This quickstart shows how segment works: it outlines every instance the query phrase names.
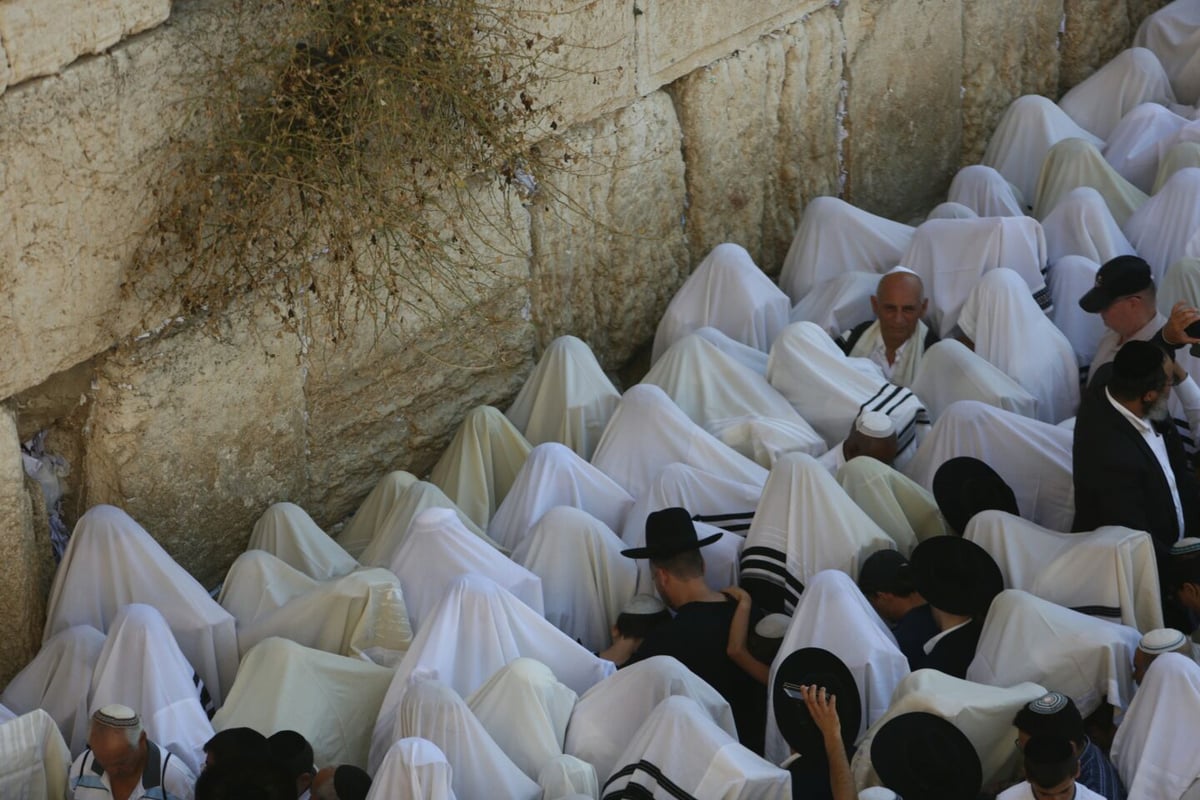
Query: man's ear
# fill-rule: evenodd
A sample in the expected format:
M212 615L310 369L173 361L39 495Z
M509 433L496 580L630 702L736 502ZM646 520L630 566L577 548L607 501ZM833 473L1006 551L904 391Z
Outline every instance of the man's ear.
M878 302L876 296L872 295L870 298L870 301L872 312L875 316L878 316Z

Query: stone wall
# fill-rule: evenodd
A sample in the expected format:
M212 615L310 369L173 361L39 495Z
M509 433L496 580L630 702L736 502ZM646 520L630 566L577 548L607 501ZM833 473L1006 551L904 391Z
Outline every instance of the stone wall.
M19 439L49 427L51 446L72 461L67 521L97 501L124 506L201 580L214 585L245 542L254 519L273 501L297 501L328 527L344 517L387 469L426 470L470 407L508 401L551 338L568 332L588 340L607 369L618 371L649 341L667 300L702 256L722 240L742 243L768 273L777 272L805 203L817 195L836 194L874 211L906 219L936 203L959 165L977 160L995 122L1012 98L1032 91L1053 96L1087 75L1125 45L1141 18L1162 3L1157 0L568 0L521 2L522 24L562 37L561 79L538 86L536 96L551 107L542 147L563 148L561 168L537 177L543 189L525 205L485 184L470 187L474 199L495 212L496 230L476 231L471 246L501 253L491 282L441 299L433 310L384 324L366 313L351 337L296 337L255 297L207 328L168 314L128 287L131 254L158 213L150 177L169 167L166 131L188 123L201 80L196 52L238 40L223 24L216 0L49 0L0 2L0 206L0 393L12 411L0 417L0 463L16 464ZM35 648L46 584L44 529L17 470L0 473L0 500L8 504L0 546L8 555L0 589L8 604L0 630L0 684Z

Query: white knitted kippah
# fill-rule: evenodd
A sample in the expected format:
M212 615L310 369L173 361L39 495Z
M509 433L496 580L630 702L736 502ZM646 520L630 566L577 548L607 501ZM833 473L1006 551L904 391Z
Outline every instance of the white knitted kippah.
M636 615L649 615L658 613L666 609L665 603L658 597L646 594L637 594L622 608L622 613Z
M135 728L141 723L138 714L132 709L126 706L118 704L111 704L105 706L93 713L92 720L97 723L109 728Z
M1170 549L1170 555L1182 555L1196 553L1200 553L1200 538L1190 537L1178 540Z
M1174 651L1185 643L1186 639L1184 634L1174 629L1160 628L1148 632L1141 638L1138 648L1149 655L1157 655Z
M859 415L855 422L855 430L867 437L881 439L886 438L894 434L895 426L892 418L883 412L873 411L865 411Z
M766 639L782 639L791 623L791 616L781 613L773 613L766 616L755 625L755 633L759 636Z

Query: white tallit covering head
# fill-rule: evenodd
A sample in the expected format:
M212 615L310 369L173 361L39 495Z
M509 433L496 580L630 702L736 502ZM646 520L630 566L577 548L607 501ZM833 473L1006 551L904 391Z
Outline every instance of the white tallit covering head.
M589 763L573 756L562 754L548 761L538 776L538 783L543 791L543 800L577 800L581 797L599 800L599 783L595 768Z
M1007 587L1022 590L1062 606L1109 619L1144 632L1162 626L1162 614L1158 577L1152 541L1147 533L1115 526L1107 526L1090 533L1059 533L999 510L988 510L976 514L967 525L963 536L984 548L999 566Z
M1079 186L1064 194L1042 223L1052 275L1054 265L1069 255L1083 256L1099 264L1121 255L1137 254L1117 223L1100 193L1090 186ZM1056 312L1059 305L1059 297L1053 297ZM1069 302L1077 306L1077 297Z
M1175 97L1165 70L1155 55L1143 47L1133 47L1119 53L1095 72L1067 92L1059 102L1059 106L1079 125L1101 139L1107 140L1119 121L1136 106L1145 103L1168 105L1175 103Z
M530 658L517 658L502 668L466 700L467 706L508 757L530 778L536 780L544 766L554 757L562 755L564 736L578 695L558 681L548 667Z
M723 352L732 357L744 366L748 367L765 376L767 364L767 353L737 341L720 331L710 326L706 326L698 329L693 333L704 338Z
M1099 263L1083 256L1063 256L1051 269L1048 276L1048 283L1054 302L1051 319L1070 341L1076 356L1076 361L1081 368L1088 367L1094 358L1106 329L1100 315L1088 313L1078 306L1078 300L1095 285L1095 275L1099 268Z
M932 481L938 467L947 460L959 456L972 456L991 466L1013 490L1023 517L1053 530L1069 531L1074 517L1074 487L1072 477L1073 431L1014 414L976 401L960 401L949 406L941 416L904 473L932 492Z
M1200 665L1180 653L1166 653L1156 657L1150 666L1118 730L1111 749L1112 760L1128 790L1128 796L1140 800L1178 800L1200 777L1200 748L1196 747L1195 722L1200 716Z
M1155 177L1151 194L1156 194L1167 181L1178 171L1189 167L1200 167L1200 141L1175 141L1167 150L1160 160L1158 171Z
M20 716L5 706L0 705L0 724L11 721Z
M1200 168L1188 168L1179 171L1129 219L1124 228L1139 255L1149 263L1156 284L1161 281L1168 267L1184 257L1200 257Z
M1156 302L1160 312L1169 317L1170 310L1176 302L1184 301L1195 307L1200 300L1200 257L1179 259L1168 270L1156 294ZM1177 357L1183 352L1179 351Z
M896 543L896 548L907 557L920 541L949 532L932 493L898 471L874 458L860 456L852 459L839 469L836 478L845 493L860 508Z
M437 486L425 481L415 481L405 488L396 498L378 526L375 534L361 554L361 563L365 566L388 567L407 535L413 521L421 512L431 508L452 509L464 528L491 546L500 549L500 545L491 538L469 517Z
M619 531L633 502L633 497L610 477L565 446L557 443L544 443L533 448L517 476L507 497L493 516L488 528L489 534L503 546L515 551L544 514L554 507L569 506L585 511L615 531Z
M653 344L651 361L655 362L679 339L698 328L707 326L718 329L737 341L766 352L779 332L787 325L791 304L788 298L754 262L751 256L740 244L723 243L718 245L705 257L672 298L659 323Z
M486 528L491 515L503 500L531 448L530 444L501 411L489 406L481 406L469 411L448 447L430 473L430 481L440 487L452 501L482 529Z
M1123 227L1130 217L1147 199L1147 195L1123 178L1104 159L1096 145L1084 139L1070 138L1055 144L1046 155L1038 180L1033 216L1040 220L1045 219L1063 196L1073 189L1082 186L1090 186L1100 193L1117 223Z
M1004 267L1019 273L1040 308L1049 309L1050 301L1043 275L1047 262L1046 242L1040 223L1029 217L1000 217L969 220L934 220L923 223L916 231L903 263L921 277L929 303L928 320L942 338L946 338L957 323L961 308L968 295L987 271Z
M843 662L854 678L861 700L862 718L854 736L855 741L887 710L894 690L909 673L908 661L899 648L894 637L853 580L843 572L828 569L813 576L798 605L771 668L768 690L766 741L766 758L778 764L789 755L789 747L779 730L775 715L773 693L776 672L789 654L807 647L816 647L829 651Z
M533 446L549 442L561 443L576 452L584 459L589 459L608 421L619 402L620 394L606 375L588 345L574 336L562 336L553 340L544 351L533 372L521 389L506 415Z
M962 400L974 400L1034 419L1038 406L1037 399L1022 387L1017 381L957 340L948 339L936 343L926 351L911 389L924 403L932 420L936 421L952 403Z
M463 798L501 797L516 800L538 800L541 796L540 787L513 763L487 732L462 699L454 690L433 678L425 676L413 676L395 715L392 741L409 737L419 737L433 742L445 755L452 768L452 781L455 794Z
M88 510L77 523L55 576L50 595L43 640L70 626L86 624L106 633L119 608L130 603L146 603L159 609L170 626L179 647L200 676L216 704L220 704L237 671L238 653L235 621L186 570L176 563L148 533L123 511L112 506L98 505Z
M1137 31L1133 42L1135 46L1148 48L1156 55L1170 79L1176 98L1180 103L1195 104L1200 100L1200 7L1192 0L1176 0L1145 18Z
M980 216L972 209L960 203L954 202L943 202L934 207L925 218L925 221L939 219L974 219Z
M396 470L388 473L381 478L362 502L352 517L335 539L356 560L375 537L382 523L406 488L417 481L417 477L408 472Z
M662 800L678 797L675 787L696 798L725 798L729 800L791 800L791 774L753 753L715 723L695 701L685 696L672 696L662 701L654 710L617 759L615 770L602 785L602 797L644 796ZM646 793L622 794L620 790L633 785L641 787Z
M879 377L873 377L855 368L832 340L813 323L802 322L791 324L777 340L768 363L768 380L816 430L830 447L844 440L860 411L882 411L891 416L896 427L899 452L895 463L902 464L911 456L911 451L928 426L928 418L924 408L912 393Z
M799 417L789 420L752 414L711 422L707 428L716 438L737 452L765 468L770 469L778 458L787 453L800 452L820 457L828 449L823 438L805 421Z
M86 749L90 720L90 705L91 681L95 665L105 644L105 635L90 626L82 625L66 629L47 640L32 661L8 683L0 697L0 703L17 714L27 714L39 708L49 713L59 728L73 756Z
M391 746L374 778L366 800L457 800L452 787L453 770L444 753L431 741L418 737L406 737L398 740Z
M213 718L213 726L218 731L238 727L248 727L267 735L282 730L292 730L302 733L312 746L316 763L322 765L352 764L361 768L366 768L372 726L391 681L393 670L366 661L314 650L282 638L270 638L261 642L246 654L228 700Z
M478 575L464 575L455 582L418 632L406 656L397 669L376 721L371 750L371 769L378 765L391 742L391 727L409 677L416 673L430 674L464 696L472 694L503 666L522 655L533 658L549 667L558 680L579 694L615 671L614 664L596 656L558 630L540 615L492 580Z
M836 337L874 316L869 300L875 293L879 279L878 272L857 270L843 273L817 284L793 307L789 315L789 322L809 321L818 325L832 337Z
M218 602L242 625L269 614L283 607L293 599L317 587L320 583L267 552L259 550L248 550L238 556L227 573L218 596Z
M740 572L742 579L750 577L781 587L787 614L796 606L802 590L817 573L826 570L839 570L856 578L860 564L872 553L884 549L895 549L896 543L848 497L825 467L808 455L792 454L781 459L772 471L759 503L744 546ZM778 573L781 567L787 576Z
M487 577L506 589L539 615L544 611L541 581L536 575L508 558L466 530L452 510L430 507L416 516L404 541L395 553L390 569L399 579L404 589L409 619L414 630L419 631L427 616L442 599L455 580L465 574L477 574Z
M852 271L870 271L882 273L899 263L913 233L912 227L869 213L835 197L815 197L807 204L779 275L779 285L795 305L820 283Z
M266 551L316 580L326 580L348 574L358 567L358 562L320 528L300 506L292 503L276 503L268 508L255 523L247 549Z
M1175 142L1177 134L1190 120L1156 103L1145 103L1130 110L1114 128L1103 151L1105 158L1119 174L1142 191L1152 195L1155 191L1155 181L1162 160Z
M1103 146L1103 140L1089 133L1077 124L1051 100L1039 95L1025 95L1013 101L1001 118L987 146L982 163L995 168L1011 183L1015 185L1027 203L1036 198L1039 173L1046 156L1052 146L1061 140L1074 137L1087 139L1097 146Z
M965 166L957 172L949 188L947 198L948 202L956 202L972 210L979 217L1025 216L1025 199L1019 195L1019 190L992 167L980 164Z
M148 738L181 759L195 775L204 764L203 746L215 733L201 702L199 688L194 681L194 670L178 647L163 616L152 607L144 604L131 604L118 611L96 663L91 685L91 706L93 711L111 704L125 705L138 711Z
M583 510L559 505L543 515L529 535L514 551L513 560L541 578L546 620L591 651L598 652L607 648L611 642L610 630L624 606L636 593L638 574L635 562L620 553L627 546L609 527Z
M1133 695L1132 661L1140 636L1136 629L1087 616L1019 590L1009 589L997 596L990 607L974 658L966 673L966 679L993 686L1005 687L1028 681L1055 688L1072 699L1085 718L1106 702L1124 709Z
M729 448L689 419L660 387L641 383L626 391L597 448L592 463L614 480L635 498L644 493L650 482L665 466L676 462L690 465L745 484L762 485L766 481L767 470Z
M1037 399L1037 419L1054 424L1074 415L1079 403L1079 370L1074 350L1065 336L1037 306L1020 276L1012 270L1001 268L987 272L968 296L962 308L958 324L963 333L974 342L974 352L1005 372Z
M22 800L61 800L72 795L69 784L72 757L54 720L43 710L37 709L0 725L0 796Z
M912 673L898 685L888 709L871 727L859 743L851 765L856 785L860 788L881 785L871 763L870 752L875 733L891 719L909 712L927 712L943 718L955 725L971 742L980 758L984 785L999 782L1012 783L1017 777L1019 766L1019 752L1014 745L1016 730L1012 723L1017 711L1030 701L1046 694L1046 689L1034 683L1021 683L1008 688L992 687L953 677L934 669L923 669Z

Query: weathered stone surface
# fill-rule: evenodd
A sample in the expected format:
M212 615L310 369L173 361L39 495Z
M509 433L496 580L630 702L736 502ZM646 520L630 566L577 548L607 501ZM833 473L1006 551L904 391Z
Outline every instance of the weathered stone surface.
M680 151L681 133L671 100L665 92L657 92L606 118L571 130L561 141L545 147L561 146L564 167L553 174L538 176L543 186L531 204L533 255L533 317L540 346L563 334L575 335L588 342L605 368L618 367L652 336L660 316L689 269L683 226L685 211L684 162Z
M828 4L828 0L747 0L715 3L708 0L638 0L637 5L638 90L645 95L694 70L751 44L761 35L782 28L806 14Z
M1058 35L1063 13L1063 0L1013 0L1007 3L988 2L984 0L963 0L963 130L962 161L963 165L978 163L994 128L1010 103L1023 94L1041 94L1054 97L1059 83Z
M1135 29L1131 27L1127 0L1064 0L1065 24L1060 43L1061 55L1060 94L1083 80L1127 46Z
M814 196L839 192L838 111L841 99L844 41L835 8L825 8L781 32L763 38L737 53L681 78L671 89L683 133L689 203L688 234L691 263L696 264L716 245L729 240L743 245L765 271L776 272L785 256L803 207Z
M845 158L847 200L877 214L904 219L938 203L960 161L962 131L962 0L849 0L843 3L843 25L847 42L848 87Z
M1170 2L1172 0L1127 0L1130 24L1131 35L1136 32L1141 23L1145 18Z

